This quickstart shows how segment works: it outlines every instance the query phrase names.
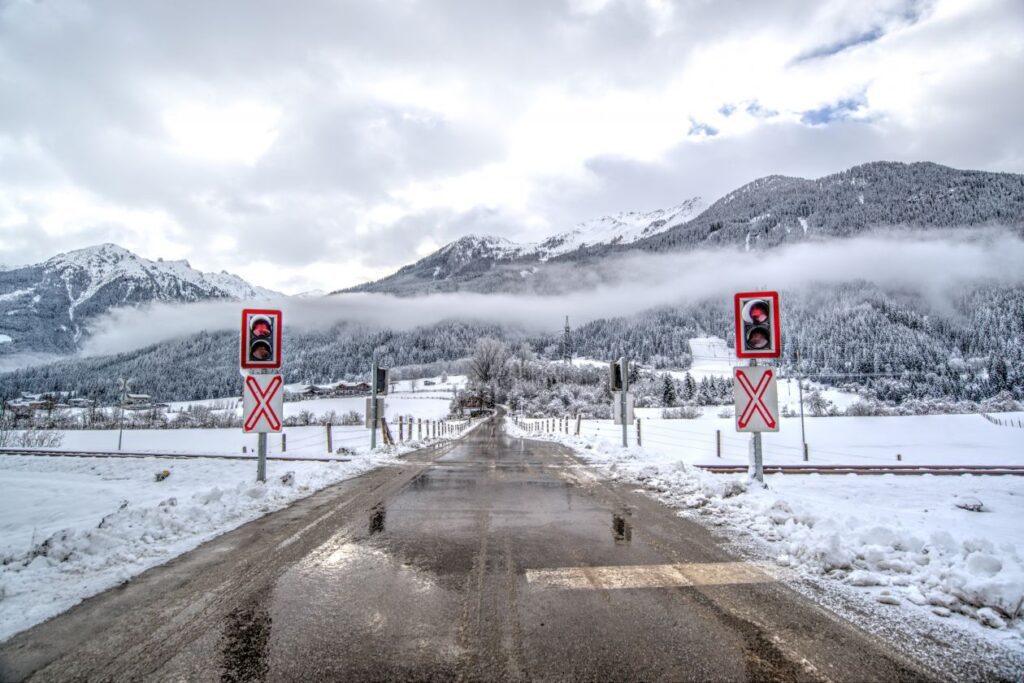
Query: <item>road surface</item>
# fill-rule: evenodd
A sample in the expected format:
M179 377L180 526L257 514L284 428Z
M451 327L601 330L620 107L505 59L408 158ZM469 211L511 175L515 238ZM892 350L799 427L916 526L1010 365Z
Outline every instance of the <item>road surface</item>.
M935 675L786 587L776 570L737 560L702 526L682 519L646 495L599 481L558 445L508 437L496 423L487 423L448 448L415 454L399 466L388 467L326 489L282 511L254 521L0 645L0 680L89 680L306 681L329 680L811 680L890 681L931 680Z

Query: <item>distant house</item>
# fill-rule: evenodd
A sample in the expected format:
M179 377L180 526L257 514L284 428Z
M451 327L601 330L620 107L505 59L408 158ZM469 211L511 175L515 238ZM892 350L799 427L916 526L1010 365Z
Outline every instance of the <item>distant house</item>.
M122 407L127 410L144 410L153 408L154 404L151 396L147 394L136 394L128 393L125 397Z
M473 410L474 409L480 409L485 407L483 399L479 396L473 395L465 395L459 398L459 404L460 408Z
M302 388L299 394L302 399L333 398L338 397L369 395L371 389L370 385L365 382L353 384L342 382L326 385L318 385L310 384Z

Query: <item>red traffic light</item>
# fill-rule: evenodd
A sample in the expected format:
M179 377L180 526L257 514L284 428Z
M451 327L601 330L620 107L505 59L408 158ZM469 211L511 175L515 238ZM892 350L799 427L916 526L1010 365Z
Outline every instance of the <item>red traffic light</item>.
M242 313L240 365L244 369L267 368L276 369L281 367L282 314L279 310L245 309Z
M268 319L262 317L253 318L250 329L252 337L259 338L266 338L271 336L272 332L272 325Z
M735 295L736 355L740 358L776 358L781 356L781 328L779 312L779 294L773 291L740 293Z

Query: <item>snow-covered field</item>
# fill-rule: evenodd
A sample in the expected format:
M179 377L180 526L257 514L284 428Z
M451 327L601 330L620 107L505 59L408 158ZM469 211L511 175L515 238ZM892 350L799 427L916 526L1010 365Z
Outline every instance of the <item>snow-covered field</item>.
M996 426L978 414L892 417L822 417L805 419L810 464L890 465L936 465L940 464L979 465L1024 464L1024 429ZM690 420L662 420L658 409L637 409L645 452L663 454L691 464L747 464L750 437L736 432L733 418L718 418L710 411L702 418ZM765 464L803 464L800 418L781 418L779 432L763 434L764 460ZM610 420L583 420L581 436L602 437L621 444L621 427L614 426ZM635 442L636 428L629 428L629 442ZM717 440L721 436L721 459L717 455ZM1000 416L1017 418L1018 413L1007 413Z
M26 456L3 456L0 462L0 640L66 610L83 599L123 582L147 569L163 563L239 525L282 507L323 487L392 461L394 455L382 453L345 462L268 462L266 485L255 482L255 462L207 459L172 460L153 458L50 458ZM156 474L166 469L171 475L157 483ZM282 481L287 473L293 473L293 481Z
M754 537L756 552L796 571L828 577L873 594L881 604L909 609L929 618L959 620L970 627L988 626L984 631L1018 649L1024 649L1024 559L1018 549L1024 547L1024 477L766 475L766 490L750 484L745 476L710 474L691 466L700 463L747 463L749 437L737 434L730 419L663 420L642 419L643 447L635 446L635 428L629 428L630 448L621 447L621 429L606 421L585 421L579 437L562 434L528 434L565 443L609 478L637 482L688 516L731 530L733 537ZM1024 430L993 425L979 415L867 418L830 417L807 420L812 462L853 464L894 463L898 451L906 464L1024 464ZM784 420L780 434L765 435L765 463L800 462L799 420ZM721 461L715 457L715 431L721 429L724 452ZM960 508L981 502L980 512Z
M250 456L256 449L258 437L254 434L244 434L237 428L222 429L125 429L121 437L123 452L140 452ZM443 420L448 414L452 394L443 387L435 391L400 391L385 397L385 414L397 439L398 418L420 420ZM268 435L268 454L275 457L321 457L327 455L327 429L323 426L305 426L285 427L283 440L281 435ZM317 418L332 411L340 416L352 410L364 414L366 397L347 397L285 402L284 409L286 419L307 410ZM60 430L62 435L61 450L113 451L117 449L119 435L117 430ZM334 425L331 430L333 449L343 448L355 453L369 452L370 432L363 426L346 426ZM203 401L185 402L170 405L170 416L192 404L204 404L241 414L238 396ZM459 378L453 378L447 387L458 386Z
M124 450L236 455L238 460L197 457L187 459L139 457L110 458L80 457L0 456L0 640L63 611L80 601L175 557L216 536L329 485L394 461L396 456L426 444L429 439L407 441L396 447L369 452L369 431L360 427L333 427L334 448L347 447L354 453L349 462L268 461L266 484L256 483L256 462L251 456L256 436L243 436L238 429L134 430L124 431ZM288 457L327 457L325 427L288 427ZM66 431L63 449L109 450L116 447L117 430L97 431ZM407 414L440 417L449 403L403 397L393 401ZM269 456L281 457L281 436L268 436ZM166 470L171 476L157 482L157 473ZM249 458L241 460L241 446L249 448Z

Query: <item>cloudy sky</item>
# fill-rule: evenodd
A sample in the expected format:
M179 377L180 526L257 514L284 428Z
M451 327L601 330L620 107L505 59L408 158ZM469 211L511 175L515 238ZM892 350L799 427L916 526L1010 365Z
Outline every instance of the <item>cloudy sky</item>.
M871 160L935 161L962 168L1024 172L1024 7L1020 0L681 2L653 0L486 0L346 2L0 0L0 264L36 263L60 251L112 241L150 258L187 258L197 269L229 271L286 293L343 287L381 276L463 234L487 233L531 241L603 213L666 207L697 194L711 200L747 181L771 173L815 177Z

